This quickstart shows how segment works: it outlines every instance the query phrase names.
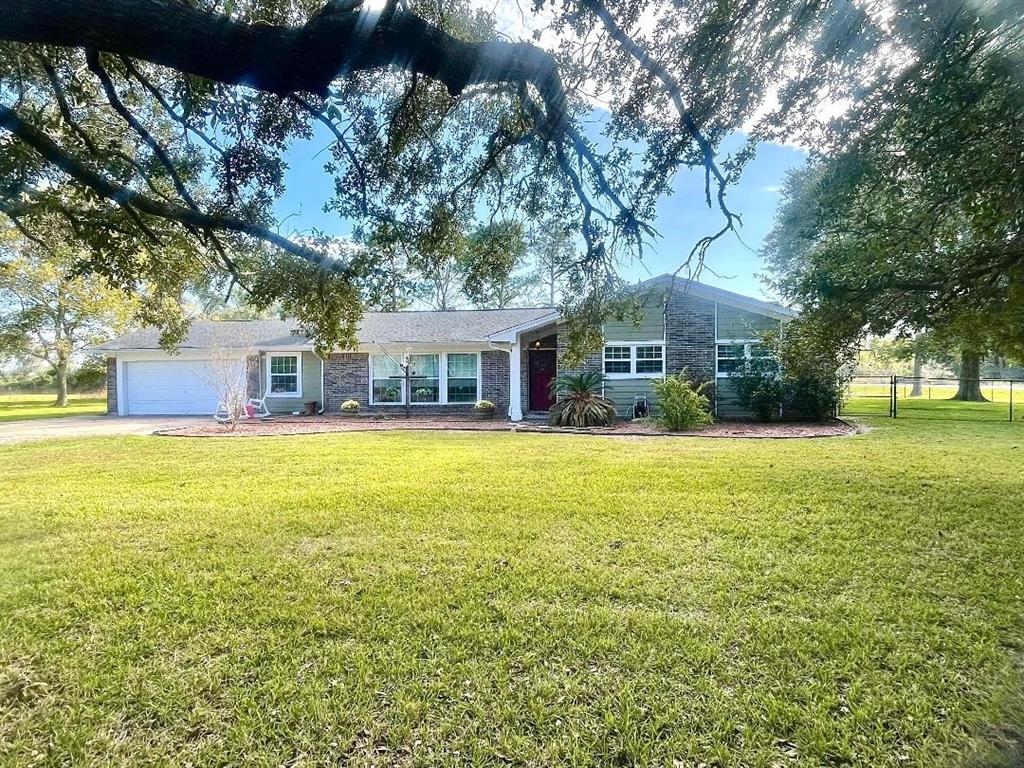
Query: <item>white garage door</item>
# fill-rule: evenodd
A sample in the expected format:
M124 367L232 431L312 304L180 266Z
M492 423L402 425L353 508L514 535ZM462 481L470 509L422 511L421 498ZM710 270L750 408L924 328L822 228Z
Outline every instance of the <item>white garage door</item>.
M218 405L218 380L233 376L235 381L244 382L245 373L244 361L225 363L221 361L203 360L160 360L156 361L129 361L124 364L124 403L127 415L213 415Z

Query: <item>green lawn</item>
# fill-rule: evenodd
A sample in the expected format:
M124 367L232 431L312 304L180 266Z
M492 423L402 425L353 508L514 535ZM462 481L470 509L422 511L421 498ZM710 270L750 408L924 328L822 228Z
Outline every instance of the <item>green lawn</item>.
M872 433L844 439L780 440L621 439L508 433L384 433L238 439L127 438L44 442L0 448L0 765L383 765L922 766L1014 764L1024 707L1024 424L876 420Z
M106 401L105 396L69 395L69 405L63 408L54 407L56 395L51 393L35 394L23 394L0 395L0 422L7 422L80 415L97 415L106 413Z

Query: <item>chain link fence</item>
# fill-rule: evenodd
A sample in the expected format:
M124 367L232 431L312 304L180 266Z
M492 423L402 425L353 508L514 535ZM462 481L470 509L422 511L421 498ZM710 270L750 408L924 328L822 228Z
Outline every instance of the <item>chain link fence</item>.
M881 416L912 418L991 421L1011 421L1024 419L1021 406L1024 399L1024 381L1007 379L986 379L970 380L964 383L981 399L968 400L956 399L962 382L954 378L883 375L864 375L851 377L840 415Z

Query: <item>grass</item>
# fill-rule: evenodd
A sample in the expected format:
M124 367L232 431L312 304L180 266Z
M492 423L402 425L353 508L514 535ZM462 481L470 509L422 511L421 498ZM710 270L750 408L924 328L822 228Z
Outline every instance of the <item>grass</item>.
M0 394L0 422L8 422L83 415L100 415L106 413L106 400L104 396L79 395L69 395L68 404L65 408L59 408L54 405L56 395L51 393L20 393L22 394L4 395Z
M56 441L0 447L0 762L12 765L393 765L922 766L1014 764L1024 716L1024 425L876 420L872 433L851 438L779 441L607 438L497 433L386 433L240 439L129 438Z

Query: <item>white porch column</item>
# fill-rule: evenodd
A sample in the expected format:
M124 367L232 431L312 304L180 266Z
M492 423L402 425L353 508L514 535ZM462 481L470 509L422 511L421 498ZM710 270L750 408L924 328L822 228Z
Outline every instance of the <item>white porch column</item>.
M522 407L521 386L521 346L520 335L517 333L510 349L510 384L509 388L510 398L509 416L511 420L517 422L523 419Z

